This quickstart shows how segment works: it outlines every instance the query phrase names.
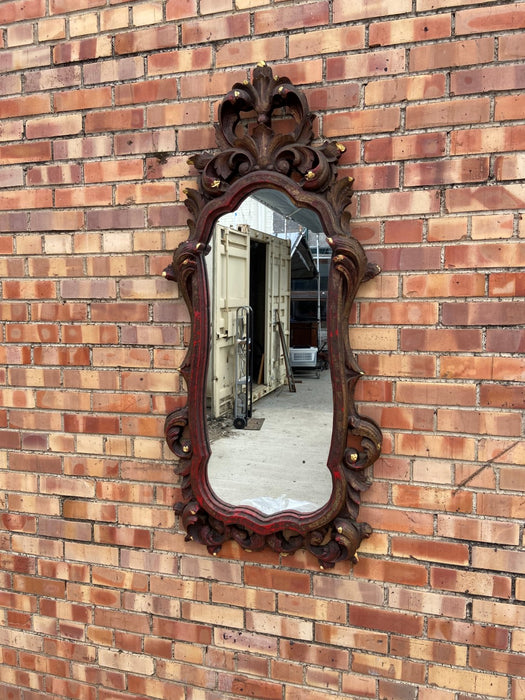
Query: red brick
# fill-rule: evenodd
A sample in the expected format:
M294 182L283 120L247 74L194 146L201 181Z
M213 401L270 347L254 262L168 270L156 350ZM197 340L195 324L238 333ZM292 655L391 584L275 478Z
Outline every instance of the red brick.
M519 416L509 412L496 413L490 412L472 411L444 409L438 409L438 428L440 431L453 432L464 432L476 434L507 435L519 435Z
M451 94L471 94L497 90L517 90L522 89L525 85L525 80L520 65L505 64L505 66L484 67L484 68L472 70L457 71L451 75Z
M391 248L376 250L370 253L370 259L375 263L379 265L381 269L385 271L408 270L412 271L419 270L433 270L440 267L440 250L435 247L407 247L400 248Z
M348 79L362 77L402 73L405 69L405 55L403 49L390 49L386 50L378 50L366 53L357 54L353 54L346 56L327 58L326 65L326 77L328 81Z
M470 513L473 506L473 498L471 493L454 491L428 487L422 490L420 487L407 485L393 485L392 501L394 505L409 508L418 508L424 510L430 510L459 512Z
M439 548L436 548L431 540L403 539L396 537L392 537L392 552L394 556L406 557L417 560L452 564L455 565L466 565L469 560L469 551L467 545L440 541Z
M85 126L86 132L120 131L127 129L141 129L144 125L144 113L142 109L126 109L97 112L89 112L85 118Z
M525 149L525 127L518 125L516 126L507 126L489 127L481 129L465 129L452 132L450 144L450 154L455 155L484 153L491 153L505 151L519 151Z
M432 516L428 513L409 513L391 508L389 509L374 507L365 504L361 507L360 516L364 521L374 522L374 527L378 530L384 530L407 533L425 535L430 535L433 529L432 524Z
M38 92L42 90L46 90L63 89L67 87L73 87L81 85L81 71L80 66L63 66L61 67L28 72L25 81L25 86L26 92Z
M476 39L435 44L436 45L415 46L410 49L410 71L436 70L442 68L483 63L489 63L493 60L494 52L494 42L492 38L485 37Z
M452 644L446 644L429 640L419 639L411 639L406 637L396 636L392 636L392 653L397 656L433 661L455 666L464 665L466 661L466 647Z
M376 80L370 81L365 88L365 105L381 105L387 103L393 103L445 97L445 78L443 74L436 73L432 75L412 75L408 77L398 76L394 79Z
M148 75L158 75L166 73L179 73L183 74L195 70L207 70L210 68L212 59L211 50L209 46L194 48L182 48L176 51L165 51L157 54L153 53L148 56Z
M78 61L86 61L111 56L112 52L111 37L107 36L100 36L61 43L56 45L53 50L53 60L55 64L67 63L67 64Z
M413 219L415 220L385 221L384 239L385 243L415 243L423 241L423 219Z
M493 596L501 598L509 598L511 593L511 581L510 577L500 576L494 576L490 574L475 572L460 571L455 569L449 569L438 567L431 567L431 583L433 588L440 588L456 592L469 593L475 595L487 595L488 591ZM458 519L458 530L468 520L464 518Z
M525 102L525 95L521 94L506 95L504 96L497 96L495 100L495 119L503 121L507 120L518 119L520 114L522 114L523 106Z
M405 19L391 20L387 22L371 23L369 30L369 47L391 45L405 43L411 43L448 37L451 33L451 17L448 13L439 15Z
M469 9L457 12L456 21L456 33L461 34L480 33L492 31L501 31L507 29L515 30L521 27L525 26L525 8L519 3L509 4L511 5L499 6L494 6L488 14L483 7L473 9Z
M467 158L463 159L450 159L446 161L426 163L411 163L405 165L405 184L412 187L424 185L424 186L451 183L483 182L487 179L489 171L489 163L488 158Z
M433 102L431 110L427 104L415 105L408 105L406 111L406 123L407 129L419 129L446 125L471 124L489 122L490 102L488 98L474 98L472 99L451 100L440 102Z
M518 654L510 654L501 652L476 649L472 649L469 659L471 668L506 674L511 677L522 675L522 657Z
M360 307L360 319L362 323L369 324L380 324L409 325L414 324L419 325L423 324L432 325L437 319L437 308L435 304L430 302L422 302L418 303L412 302L361 302Z
M87 64L83 66L84 76L84 84L89 85L97 83L102 83L120 81L128 81L142 77L144 74L143 60L139 57L128 57Z
M442 312L443 314L443 323L446 325L474 325L515 326L525 323L525 303L519 302L489 301L491 302L473 302L469 303L457 302L444 303Z
M259 567L251 567L247 566L245 569L245 583L248 585L255 585L259 587L288 591L298 593L307 593L309 590L309 577L305 574L301 574L289 571L281 571L270 569L263 569Z
M142 179L143 173L143 161L140 159L123 159L112 161L100 161L86 162L84 168L85 180L90 183L95 182L101 182L127 180L138 180Z
M464 267L469 269L479 267L505 267L522 266L525 261L525 247L519 243L507 242L503 243L490 243L482 245L477 244L453 245L445 247L445 267L458 268Z
M350 624L372 630L379 630L389 632L394 632L416 636L422 634L423 624L423 617L416 615L410 615L388 610L382 610L370 608L366 608L354 605L350 607L349 614L349 620Z
M3 3L3 5L0 9L0 23L4 24L43 17L45 16L45 0L30 0L20 7L19 3L14 0L13 1Z
M299 10L297 7L280 7L267 10L262 9L255 13L254 22L254 29L256 34L262 34L282 30L301 29L318 26L327 25L329 20L329 14L328 3L324 1L322 2L316 2L305 6ZM317 43L313 39L311 43Z
M50 102L50 96L41 94L43 95L20 96L15 98L8 98L0 100L0 112L3 118L16 117L30 115L50 113L51 109Z
M196 0L168 0L166 6L166 20L174 20L197 15L197 4Z
M150 130L147 132L143 132L116 134L114 138L114 146L115 156L145 153L170 153L175 150L175 138L174 133L170 130L166 130L158 131Z
M29 167L27 171L27 184L31 185L52 184L78 184L81 180L81 169L79 165L59 165L39 166Z
M417 356L385 355L366 355L360 354L360 366L367 375L386 376L434 377L436 373L436 366L434 358Z
M488 406L506 408L525 408L525 390L520 386L508 386L496 384L482 384L480 391L480 402L482 406Z
M83 110L110 107L112 98L110 87L102 87L98 88L91 88L85 89L79 88L72 90L61 92L55 92L53 96L55 109L58 112Z
M171 48L178 45L178 29L176 25L165 24L167 25L141 30L134 30L133 32L117 34L114 40L116 54L121 55L148 51L165 48Z
M0 57L0 68L3 72L25 70L45 66L50 64L50 51L49 47L43 46L35 46L33 47L25 47L21 49L15 49L11 51L4 51Z
M405 351L419 351L456 352L460 351L467 352L480 352L482 348L482 343L481 332L477 330L457 329L453 331L444 329L418 329L402 328L401 334L400 348Z
M40 141L33 143L25 143L4 145L0 145L0 158L4 164L31 162L38 162L51 160L51 144L47 141Z
M341 28L333 28L290 35L289 40L289 51L291 59L306 56L317 56L322 54L361 49L365 47L365 33L364 26L353 26ZM290 7L289 12L295 12L300 24L303 20L298 16L296 7ZM276 11L272 10L267 12L276 12L277 16L282 15L284 8L280 8ZM278 19L276 24L281 24L282 20Z
M472 217L472 226L471 235L473 240L509 238L513 235L514 224L513 215L500 213L501 214L490 214ZM517 162L513 163L511 158L508 162L505 158L495 167L500 167L508 171L508 167L513 168L515 164L519 166Z
M499 209L517 209L525 206L525 199L520 185L507 185L505 186L483 186L476 188L465 188L449 191L445 195L447 212L470 211L480 211L487 210L491 211Z
M186 45L188 44L205 43L209 42L211 37L216 41L222 39L227 39L231 42L232 39L244 36L248 36L250 32L250 17L249 13L236 13L226 16L210 19L201 19L185 22L182 26L182 43ZM231 44L227 45L231 52L239 45ZM261 40L255 40L251 43L257 43Z
M358 6L350 5L344 0L335 0L334 5L334 22L341 22L372 18L377 16L384 17L410 12L412 6L409 0L399 0L394 6L386 0L378 0Z

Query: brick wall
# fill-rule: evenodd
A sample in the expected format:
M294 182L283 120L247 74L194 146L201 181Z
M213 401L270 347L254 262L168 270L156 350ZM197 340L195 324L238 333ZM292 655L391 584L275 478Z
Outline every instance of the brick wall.
M10 0L0 3L0 245L2 343L0 350L0 697L10 699L72 698L86 700L263 698L267 700L326 700L337 697L439 700L524 697L525 606L524 501L524 300L525 228L519 212L525 205L524 3L504 1L348 0L182 0L122 2L115 0ZM185 159L196 150L214 147L212 123L219 98L261 58L305 88L322 136L345 143L342 173L355 177L354 232L384 272L360 291L352 337L367 375L358 388L363 411L379 421L385 434L383 457L374 466L374 485L365 495L361 514L375 529L354 569L344 564L325 574L304 552L282 560L273 553L249 554L230 544L214 559L201 546L185 542L171 506L180 496L173 458L162 440L163 419L182 399L178 368L188 339L186 312L173 284L160 277L174 247L187 236L182 190L193 178Z

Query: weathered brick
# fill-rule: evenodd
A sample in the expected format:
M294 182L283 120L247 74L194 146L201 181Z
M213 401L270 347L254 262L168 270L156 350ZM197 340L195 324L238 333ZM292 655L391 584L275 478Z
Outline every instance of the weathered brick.
M444 38L451 35L451 17L448 13L439 15L416 18L391 20L387 22L372 22L369 31L369 43L371 47L397 44Z
M114 40L115 46L115 53L121 55L165 48L172 48L178 44L178 33L176 25L168 24L149 29L135 30L135 31L116 35Z
M0 274L2 281L0 372L0 596L3 681L11 694L108 700L185 695L217 700L226 694L325 700L336 695L428 700L463 700L473 695L522 698L516 660L525 648L519 604L525 597L520 539L523 508L523 313L521 190L525 141L520 3L465 0L368 1L186 0L105 1L28 0L23 3L1 3L0 160ZM375 533L362 544L359 563L339 562L331 572L318 573L315 558L302 552L286 559L271 551L248 553L228 541L215 559L197 542L187 542L171 506L183 496L162 436L164 414L187 405L179 368L191 339L189 315L177 285L160 278L174 248L189 235L183 190L196 184L185 154L217 149L210 117L233 84L245 80L261 57L307 92L317 143L330 138L344 143L338 175L355 178L352 233L384 273L360 287L350 317L350 338L360 366L372 375L355 385L359 409L383 428L383 455L374 465L374 483L362 496L360 519L370 522Z
M359 27L351 27L327 29L298 34L295 34L289 37L289 49L290 57L295 58L322 54L327 53L334 53L335 51L361 49L365 47L365 35L364 26ZM286 24L286 20L284 17L277 20L278 25L284 20ZM277 15L281 15L284 8L279 8ZM296 11L296 8L290 6L289 11ZM299 16L299 22L303 21Z
M494 39L486 37L473 40L456 41L443 44L417 46L410 49L410 69L414 71L434 70L442 68L485 63L490 63L494 56Z
M284 60L286 53L286 49L285 38L281 36L271 37L272 38L254 39L248 41L241 41L231 44L225 44L217 50L217 66L220 68L245 64L252 64L256 62L258 57L262 55L271 56L276 60ZM244 25L237 29L241 36L248 32ZM216 20L213 21L215 31ZM204 35L202 41L207 40ZM202 28L203 27L199 27L199 34ZM203 20L199 20L200 26Z
M441 127L445 124L453 125L483 123L489 121L490 107L490 102L488 98L474 98L472 99L451 100L432 103L432 109L427 105L408 105L406 111L406 125L408 129L419 129L433 127Z
M396 74L404 72L405 68L405 55L403 49L389 49L387 50L380 50L359 54L353 54L346 56L327 58L326 65L326 76L328 81L391 74Z
M411 77L397 76L393 79L373 80L365 86L365 104L370 105L379 105L392 103L436 98L445 96L445 76L438 73L430 75L410 76Z
M335 0L334 5L334 22L343 22L356 20L367 19L379 16L384 17L405 13L410 11L411 7L409 0L401 0L393 6L385 0L375 0L362 6L357 7L348 5L344 0Z
M525 12L520 3L515 3L499 7L494 7L490 13L486 13L482 7L473 9L467 9L457 13L456 24L456 33L460 34L481 33L491 31L499 31L507 29L517 29L525 25Z

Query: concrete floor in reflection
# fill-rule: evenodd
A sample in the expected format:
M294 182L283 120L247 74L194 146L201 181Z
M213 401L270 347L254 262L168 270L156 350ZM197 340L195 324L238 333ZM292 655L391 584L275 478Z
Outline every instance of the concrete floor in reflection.
M251 505L266 514L292 509L301 512L312 512L323 506L328 500L332 491L331 475L326 465L332 433L332 390L329 370L324 370L317 379L314 373L296 372L296 392L290 392L287 384L259 400L253 404L253 418L265 420L260 430L233 429L226 435L211 442L212 453L208 467L209 482L216 495L222 500L233 505Z

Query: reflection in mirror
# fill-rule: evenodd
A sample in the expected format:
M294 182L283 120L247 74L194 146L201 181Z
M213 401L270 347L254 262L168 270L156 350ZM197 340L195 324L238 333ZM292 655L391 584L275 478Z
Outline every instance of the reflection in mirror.
M327 463L332 427L332 391L326 358L326 278L318 274L322 259L325 268L328 249L320 249L321 223L317 215L308 209L296 207L285 194L274 190L260 190L242 202L237 210L220 218L216 225L206 262L210 289L211 333L210 361L207 386L208 426L211 454L208 466L208 480L216 496L232 506L250 506L267 515L289 510L305 513L316 511L327 503L332 491L332 479Z

